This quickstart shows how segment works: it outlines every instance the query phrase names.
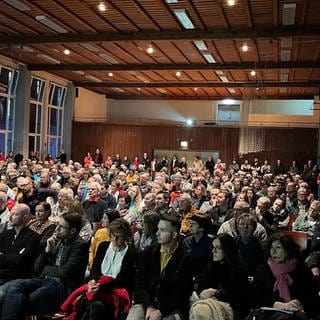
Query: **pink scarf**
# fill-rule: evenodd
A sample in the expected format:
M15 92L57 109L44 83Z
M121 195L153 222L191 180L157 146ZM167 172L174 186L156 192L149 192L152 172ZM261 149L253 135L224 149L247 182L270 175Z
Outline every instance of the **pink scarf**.
M290 277L289 273L295 270L297 265L297 261L296 259L292 259L289 261L285 263L275 263L270 257L267 262L272 272L276 279L276 281L274 287L274 291L278 290L279 292L280 297L286 302L287 302L291 301L291 297L289 289L289 286L293 283L293 279Z

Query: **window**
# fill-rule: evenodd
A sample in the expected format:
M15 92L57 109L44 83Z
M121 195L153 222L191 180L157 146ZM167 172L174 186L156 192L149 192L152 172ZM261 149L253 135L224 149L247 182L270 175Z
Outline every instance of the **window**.
M32 77L31 81L30 92L30 104L29 127L29 151L37 151L41 152L42 137L41 135L43 128L43 108L44 110L43 104L45 89L45 80L36 77Z
M5 67L0 65L0 149L6 156L13 148L13 124L16 88L19 74L19 72L10 68Z
M54 83L50 83L49 97L48 118L47 140L48 150L51 154L53 158L58 156L62 146L62 139L63 117L63 109L67 90L66 87L61 86Z
M228 124L226 125L234 124L238 124L240 121L240 104L219 104L218 106L217 119L217 123L220 124Z

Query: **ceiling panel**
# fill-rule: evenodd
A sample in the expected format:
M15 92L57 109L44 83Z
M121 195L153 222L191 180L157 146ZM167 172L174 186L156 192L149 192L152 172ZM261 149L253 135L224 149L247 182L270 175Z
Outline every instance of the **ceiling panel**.
M288 98L292 97L311 98L319 92L320 82L320 0L275 0L271 1L249 0L236 0L234 6L229 6L226 0L213 1L199 0L180 0L176 3L168 3L164 0L105 0L106 11L99 11L100 0L45 0L41 1L19 0L27 10L20 10L0 0L0 54L25 64L32 70L47 71L65 78L75 84L111 97L130 99L138 98L171 99L177 98L196 99L201 98L220 99L224 97L258 96L266 98ZM65 30L63 33L41 23L36 16L44 16ZM283 25L284 20L289 22L285 7L289 4L295 4L293 19L289 25ZM190 20L191 28L176 16L176 11L185 13L185 18ZM64 54L64 48L71 51L69 55ZM244 43L248 48L247 52L243 50ZM249 73L255 69L255 76ZM96 84L94 78L100 79ZM152 46L153 52L148 52Z

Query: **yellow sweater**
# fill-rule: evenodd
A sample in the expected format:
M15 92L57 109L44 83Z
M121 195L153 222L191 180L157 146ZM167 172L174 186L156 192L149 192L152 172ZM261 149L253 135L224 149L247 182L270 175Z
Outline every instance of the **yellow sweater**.
M93 260L95 256L97 250L100 243L106 241L110 241L111 239L108 231L107 228L102 228L97 230L92 240L89 251L89 265L92 266Z

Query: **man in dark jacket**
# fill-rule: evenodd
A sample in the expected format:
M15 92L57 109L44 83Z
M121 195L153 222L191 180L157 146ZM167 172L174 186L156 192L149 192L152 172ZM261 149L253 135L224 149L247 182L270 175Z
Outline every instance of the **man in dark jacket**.
M176 215L163 214L159 223L157 232L158 244L148 247L143 251L137 271L134 300L136 304L131 308L127 320L143 320L147 318L158 319L188 319L188 301L193 289L192 274L190 259L180 246L178 241L180 226L180 217Z
M13 208L9 219L12 229L8 229L3 231L0 236L0 283L1 285L13 279L22 278L31 276L34 262L38 254L39 238L38 234L26 226L30 218L30 210L28 206L24 204L16 204Z
M34 270L40 276L29 279L20 279L14 280L10 283L3 305L1 319L24 319L26 314L40 315L58 311L61 303L71 292L83 283L84 279L84 275L88 259L88 243L83 241L78 235L80 229L82 225L82 218L78 213L66 213L61 215L54 235L47 240L47 246L36 260Z

